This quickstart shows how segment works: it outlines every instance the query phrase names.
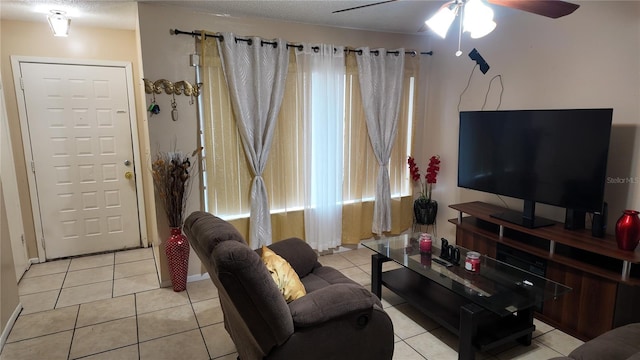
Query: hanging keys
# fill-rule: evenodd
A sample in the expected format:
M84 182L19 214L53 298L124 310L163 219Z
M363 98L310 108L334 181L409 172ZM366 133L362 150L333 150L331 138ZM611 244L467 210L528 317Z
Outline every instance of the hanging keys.
M150 116L154 116L152 115L157 114L160 112L160 109L158 105L156 104L155 93L152 95L152 99L151 103L148 108L147 111L150 112Z

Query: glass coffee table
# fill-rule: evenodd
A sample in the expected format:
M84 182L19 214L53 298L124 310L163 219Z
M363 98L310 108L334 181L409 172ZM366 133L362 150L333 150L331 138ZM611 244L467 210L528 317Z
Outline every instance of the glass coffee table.
M458 266L446 257L441 259L440 241L433 241L431 254L421 254L418 242L419 234L388 237L376 240L363 241L362 245L374 251L372 258L372 292L380 298L383 285L459 337L458 359L471 360L475 359L475 350L486 351L513 340L529 346L534 329L533 316L535 309L545 301L555 299L570 291L571 288L491 258L481 255L477 271L473 272L465 269L465 257L470 250L454 245L461 252ZM400 268L383 272L382 263L392 261L401 264Z

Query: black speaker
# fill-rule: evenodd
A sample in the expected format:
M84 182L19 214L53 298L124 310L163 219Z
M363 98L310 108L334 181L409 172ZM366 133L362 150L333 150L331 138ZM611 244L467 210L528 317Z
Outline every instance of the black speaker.
M586 212L573 209L566 209L565 220L565 228L572 230L585 229L585 220Z
M592 236L602 238L606 235L607 223L608 203L604 202L602 212L596 212L593 214L592 225Z

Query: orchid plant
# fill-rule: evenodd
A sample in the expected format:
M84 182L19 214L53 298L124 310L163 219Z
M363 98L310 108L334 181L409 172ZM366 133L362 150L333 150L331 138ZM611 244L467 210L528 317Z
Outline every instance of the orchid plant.
M433 184L437 183L437 176L440 169L440 157L437 155L435 155L430 158L424 178L420 175L420 171L413 157L409 156L407 160L410 172L411 178L414 182L418 182L420 186L420 198L426 199L431 202L431 197Z

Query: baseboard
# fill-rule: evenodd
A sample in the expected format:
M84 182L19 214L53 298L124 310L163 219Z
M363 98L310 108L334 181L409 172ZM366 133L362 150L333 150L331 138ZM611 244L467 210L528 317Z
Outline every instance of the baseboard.
M197 275L192 275L187 277L187 282L193 282L197 281L210 279L209 273L207 272L205 272L205 273Z
M17 319L23 307L22 306L19 302L4 328L2 332L2 334L0 338L0 353L3 348L11 330Z
M187 283L192 282L203 280L210 279L209 273L208 272L201 274L191 275L187 277ZM161 281L160 287L164 288L173 286L172 285L171 280L166 280L162 282Z
M40 262L39 258L33 258L29 259L30 266L31 265L36 264L40 263Z

